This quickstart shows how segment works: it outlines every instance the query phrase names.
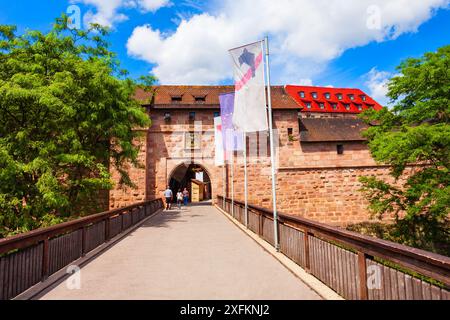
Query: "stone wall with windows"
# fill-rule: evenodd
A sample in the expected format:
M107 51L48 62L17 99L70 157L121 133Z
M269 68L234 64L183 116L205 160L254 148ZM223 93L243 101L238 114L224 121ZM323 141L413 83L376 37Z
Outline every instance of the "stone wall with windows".
M277 131L277 203L280 211L287 213L299 215L319 221L337 225L344 225L368 220L370 216L364 196L359 190L361 186L357 178L364 175L373 175L389 179L388 168L377 165L371 157L367 146L362 142L324 142L302 143L300 139L298 117L306 116L296 110L281 110L274 110L274 126ZM213 200L219 195L225 194L231 198L231 165L216 167L214 163L214 131L213 118L218 109L169 109L151 109L150 113L152 125L136 143L140 143L140 154L141 168L130 168L130 176L136 185L136 189L124 189L116 188L110 192L110 207L115 208L136 202L161 196L174 169L184 162L201 165L211 178ZM270 152L267 135L249 135L248 166L249 202L268 208L272 207L270 164ZM244 169L242 152L236 152L234 159L234 199L244 200ZM351 114L309 113L309 117L355 117ZM338 154L338 147L343 149L342 154ZM194 142L185 140L193 137ZM113 173L114 178L118 177L117 173Z

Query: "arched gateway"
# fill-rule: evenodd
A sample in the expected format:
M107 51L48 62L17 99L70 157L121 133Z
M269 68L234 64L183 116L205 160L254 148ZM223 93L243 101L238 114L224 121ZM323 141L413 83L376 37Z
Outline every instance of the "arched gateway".
M168 182L171 189L175 194L179 189L183 190L186 187L190 194L190 201L194 203L211 200L212 196L212 185L210 175L204 166L194 163L182 163L173 169L169 176Z

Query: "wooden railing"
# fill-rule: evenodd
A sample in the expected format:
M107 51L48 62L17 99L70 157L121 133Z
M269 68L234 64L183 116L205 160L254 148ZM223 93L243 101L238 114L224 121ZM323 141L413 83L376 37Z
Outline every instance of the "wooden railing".
M94 249L113 238L162 208L162 199L156 199L101 213L92 215L75 220L17 235L0 240L0 300L10 299L15 297L33 286L46 279L51 275L72 263Z
M432 299L439 300L450 300L450 258L422 250L375 238L316 222L301 217L279 213L278 228L280 251L284 254L346 299L377 300L411 299L426 300ZM247 227L269 243L274 244L274 236L273 211L249 204L248 209L248 222ZM231 200L219 196L217 202L220 207L229 214L233 213L235 219L245 225L245 214L244 203L235 200L233 211ZM436 284L430 284L429 279Z

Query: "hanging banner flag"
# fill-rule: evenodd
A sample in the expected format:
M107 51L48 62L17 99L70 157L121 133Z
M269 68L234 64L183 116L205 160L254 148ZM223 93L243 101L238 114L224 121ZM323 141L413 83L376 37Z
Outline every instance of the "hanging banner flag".
M266 104L265 84L264 77L263 48L263 42L259 41L245 46L229 50L231 56L233 61L235 86L235 95L233 119L233 124L236 129L242 132L255 132L268 130Z
M215 142L215 164L216 166L220 166L224 165L224 149L222 131L221 117L214 117Z
M229 152L234 151L238 151L243 150L243 136L242 132L236 131L233 125L234 102L235 98L235 93L227 93L219 95L220 106L221 110L222 134L224 150L225 154L225 159L228 160L228 156Z

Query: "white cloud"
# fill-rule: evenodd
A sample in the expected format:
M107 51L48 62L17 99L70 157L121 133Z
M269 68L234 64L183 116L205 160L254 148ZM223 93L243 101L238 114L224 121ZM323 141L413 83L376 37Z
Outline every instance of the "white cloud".
M71 0L70 3L82 3L88 6L93 6L97 9L95 13L91 10L87 11L84 15L84 23L87 27L91 23L97 23L106 26L111 27L115 23L127 20L127 16L123 14L117 12L118 8L123 5L124 0Z
M383 71L378 71L374 66L365 76L366 80L365 84L370 89L370 95L373 99L379 103L384 106L389 104L389 100L386 96L388 89L387 85L389 80L393 75L389 72Z
M290 82L289 84L293 85L306 86L313 86L313 82L312 79L304 78L306 79L299 79L296 83Z
M163 7L171 5L169 0L70 0L71 3L82 3L86 5L95 7L95 13L91 10L86 12L83 19L86 26L87 26L91 23L97 23L106 26L111 27L120 22L128 20L128 16L118 11L122 8L130 9L133 8L138 8L144 12L154 12Z
M272 55L273 77L277 83L297 83L304 79L309 79L324 70L329 61L339 56L347 49L365 45L373 41L382 41L393 39L406 32L415 32L420 25L431 17L435 9L448 6L450 0L361 0L357 1L339 0L242 0L238 2L230 0L218 1L213 11L193 15L181 20L176 30L170 34L163 34L149 25L137 26L128 40L127 47L129 55L139 58L155 65L152 71L163 83L217 83L231 77L230 64L227 50L235 46L260 39L266 34L270 35Z
M169 0L137 0L138 6L144 11L150 12L154 12L163 7L165 7L171 5Z
M230 62L226 48L231 48L232 38L233 33L221 33L230 26L223 17L214 17L207 14L195 15L190 21L182 21L175 33L169 36L162 35L158 30L154 30L148 25L135 28L127 44L128 52L133 55L149 62L157 63L153 71L163 83L214 83L225 77L231 76L229 66Z

